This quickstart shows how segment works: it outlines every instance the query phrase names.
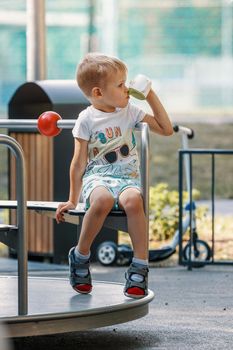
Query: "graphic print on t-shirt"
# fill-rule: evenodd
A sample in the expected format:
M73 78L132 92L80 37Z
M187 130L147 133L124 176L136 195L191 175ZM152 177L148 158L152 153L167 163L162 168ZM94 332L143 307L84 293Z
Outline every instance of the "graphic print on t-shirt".
M129 129L124 132L122 132L120 127L117 127L117 133L113 132L109 133L109 128L105 128L105 130L100 130L96 132L91 138L89 145L89 163L86 170L85 176L96 174L103 175L109 175L117 177L137 178L139 176L138 171L138 158L137 154L135 138L132 130Z
M139 179L139 162L136 147L136 143L133 131L136 125L144 119L145 113L141 109L129 103L125 108L117 108L114 112L108 113L100 111L93 106L90 106L80 113L78 118L72 131L74 137L88 141L88 163L83 178L91 177L96 175L100 177L104 176L108 176L125 179Z

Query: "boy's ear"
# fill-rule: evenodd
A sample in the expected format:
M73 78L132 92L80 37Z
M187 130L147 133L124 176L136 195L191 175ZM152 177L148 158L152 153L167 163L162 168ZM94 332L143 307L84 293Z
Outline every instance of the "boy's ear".
M102 96L102 93L100 88L98 87L94 87L92 90L92 97L97 98Z

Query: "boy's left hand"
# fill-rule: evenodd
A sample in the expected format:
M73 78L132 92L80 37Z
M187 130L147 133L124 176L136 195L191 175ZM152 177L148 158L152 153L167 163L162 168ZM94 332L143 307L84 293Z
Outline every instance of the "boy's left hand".
M75 204L70 201L66 201L68 202L61 203L59 204L57 209L56 212L56 221L59 225L60 222L64 222L65 221L64 216L64 212L65 212L71 209L75 209Z

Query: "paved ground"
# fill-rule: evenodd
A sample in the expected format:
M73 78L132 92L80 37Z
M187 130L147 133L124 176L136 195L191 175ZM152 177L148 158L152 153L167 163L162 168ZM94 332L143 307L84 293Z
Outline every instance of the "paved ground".
M151 267L150 272L150 287L155 293L155 299L150 305L150 313L144 318L127 323L90 331L34 338L14 339L14 350L37 350L41 349L60 350L77 349L82 350L111 349L115 350L122 349L134 350L158 349L162 350L193 349L233 349L233 266L217 266L213 265L190 271L183 267L176 266L163 268ZM106 268L94 263L92 270L94 279L99 280L122 282L125 268L119 267ZM67 267L58 265L52 266L48 264L30 263L30 274L34 276L59 276L63 277L67 275ZM15 261L0 258L0 274L13 274L16 266Z

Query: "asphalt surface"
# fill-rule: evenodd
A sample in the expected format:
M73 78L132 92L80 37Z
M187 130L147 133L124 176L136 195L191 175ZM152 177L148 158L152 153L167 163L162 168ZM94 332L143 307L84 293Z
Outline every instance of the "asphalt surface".
M150 266L150 288L155 292L155 298L150 305L150 311L146 317L127 323L87 331L48 336L33 337L13 339L14 350L36 350L40 349L59 350L77 349L81 350L104 349L116 350L121 349L135 350L158 349L163 350L190 349L233 349L233 266L226 266L208 265L203 268L195 269L188 271L186 267L177 266L171 267L160 267ZM106 268L96 264L92 264L92 273L94 280L124 282L124 267L116 267ZM29 263L30 276L49 276L62 277L67 276L67 267L63 266L35 263ZM0 259L0 275L15 274L14 269L15 260Z

